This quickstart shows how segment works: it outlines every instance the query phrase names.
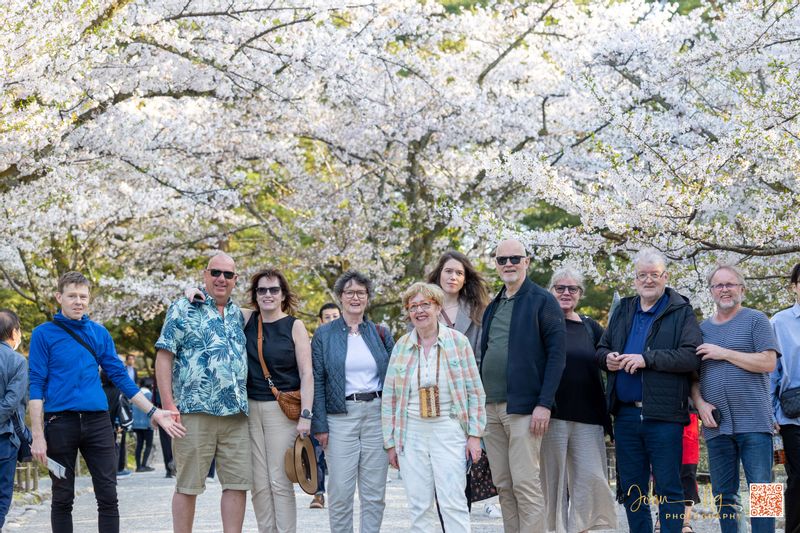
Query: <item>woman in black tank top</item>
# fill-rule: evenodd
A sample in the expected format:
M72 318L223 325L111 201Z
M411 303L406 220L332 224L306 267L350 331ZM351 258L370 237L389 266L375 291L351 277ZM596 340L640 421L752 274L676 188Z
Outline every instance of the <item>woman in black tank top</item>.
M284 453L292 444L297 433L309 435L314 387L309 336L303 322L290 315L296 309L297 301L282 273L274 268L257 272L252 278L249 290L253 311L243 309L248 363L247 391L250 411L248 419L254 478L252 501L260 531L296 531L296 507L293 487L284 470ZM273 384L281 392L301 390L301 417L296 423L284 415L269 386L259 357L258 340L259 321L262 329L261 354Z

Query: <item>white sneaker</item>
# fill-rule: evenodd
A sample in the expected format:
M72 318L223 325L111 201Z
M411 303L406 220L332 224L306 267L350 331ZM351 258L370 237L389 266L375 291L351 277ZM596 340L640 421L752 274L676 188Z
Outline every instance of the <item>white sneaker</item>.
M487 504L484 508L485 514L491 518L502 518L502 514L500 506L497 504Z

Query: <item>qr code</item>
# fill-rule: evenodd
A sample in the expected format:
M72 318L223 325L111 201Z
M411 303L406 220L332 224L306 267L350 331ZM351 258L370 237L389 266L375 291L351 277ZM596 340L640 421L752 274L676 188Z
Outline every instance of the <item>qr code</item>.
M784 513L783 488L783 483L752 483L750 486L750 517L782 517Z

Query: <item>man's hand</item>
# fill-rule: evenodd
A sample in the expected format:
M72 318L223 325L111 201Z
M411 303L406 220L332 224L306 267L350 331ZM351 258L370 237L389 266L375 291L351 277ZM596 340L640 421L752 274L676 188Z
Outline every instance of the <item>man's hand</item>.
M195 287L187 287L184 292L184 294L189 301L192 302L196 299L202 302L206 301L204 295L201 290Z
M310 435L311 420L304 418L300 417L297 424L296 429L297 433L302 436L306 436Z
M551 411L547 408L542 406L536 406L531 416L530 429L531 433L538 437L542 437L546 432L549 427L549 423Z
M31 447L32 454L35 459L41 463L45 465L47 464L47 446L46 441L43 435L40 436L34 435L33 436Z
M389 465L398 470L399 470L399 463L398 458L395 447L387 449L387 453Z
M178 411L174 411L157 409L152 416L152 421L157 424L173 438L181 438L185 436L186 432L186 428L180 424L180 415Z
M703 425L710 428L714 428L719 427L713 417L712 412L715 408L715 406L708 402L703 401L701 402L696 402L695 406L702 421Z
M619 358L620 369L630 374L634 374L639 369L645 368L645 362L641 354L622 354Z
M323 448L323 450L327 450L328 441L329 433L325 432L327 433L319 433L315 434L315 438L320 442L320 444Z
M703 343L697 347L696 352L704 360L727 360L727 350L717 345L709 343Z
M181 418L180 413L174 403L163 402L162 407L162 411L170 413L170 415L177 424L181 425ZM153 417L155 419L155 413Z
M612 352L606 355L606 364L609 371L616 371L620 369L620 354L617 352Z

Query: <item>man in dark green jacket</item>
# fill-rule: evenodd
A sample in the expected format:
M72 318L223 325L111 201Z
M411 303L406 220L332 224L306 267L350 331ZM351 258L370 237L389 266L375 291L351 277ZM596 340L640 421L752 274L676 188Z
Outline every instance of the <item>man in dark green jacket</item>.
M523 245L518 240L505 240L498 245L495 252L495 267L505 286L487 308L483 316L481 376L486 394L487 427L484 441L501 505L505 532L544 532L544 498L539 478L539 452L542 438L548 427L555 394L566 362L564 315L554 296L526 278L530 260Z

